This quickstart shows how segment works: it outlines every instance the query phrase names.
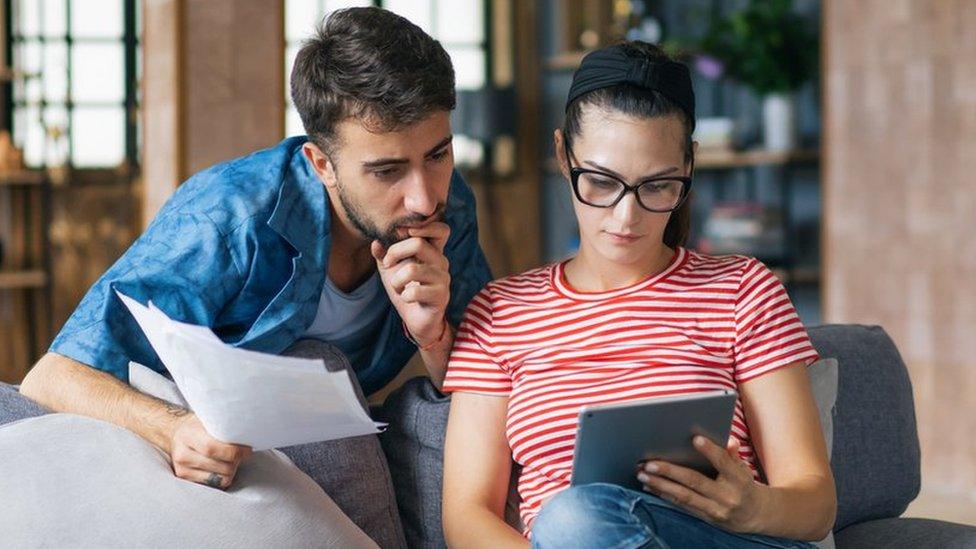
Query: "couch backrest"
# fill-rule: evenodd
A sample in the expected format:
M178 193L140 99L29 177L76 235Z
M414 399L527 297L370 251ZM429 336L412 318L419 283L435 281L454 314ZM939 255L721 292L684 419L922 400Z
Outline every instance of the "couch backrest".
M911 383L906 367L894 343L881 327L856 325L826 325L810 328L808 332L814 345L823 358L837 358L839 365L838 391L833 424L833 447L831 459L838 494L838 513L834 530L865 520L899 516L918 494L920 483L920 453Z

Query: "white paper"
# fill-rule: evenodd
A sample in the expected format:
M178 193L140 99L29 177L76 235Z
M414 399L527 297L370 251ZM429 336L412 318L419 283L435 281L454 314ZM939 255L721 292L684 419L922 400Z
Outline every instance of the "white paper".
M207 327L174 321L150 302L146 307L120 292L115 291L139 325L191 408L211 435L221 441L250 446L257 450L377 433L384 424L373 422L360 403L347 373L327 371L322 360L278 356L236 348L224 343Z

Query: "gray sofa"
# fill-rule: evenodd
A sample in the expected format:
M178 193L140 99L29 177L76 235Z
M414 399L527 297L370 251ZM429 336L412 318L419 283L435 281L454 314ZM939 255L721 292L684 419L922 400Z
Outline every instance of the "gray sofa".
M917 495L920 487L920 455L911 385L908 373L895 345L882 328L876 326L830 325L811 328L808 332L822 357L839 360L838 394L834 410L832 464L838 492L838 513L834 531L838 549L901 548L976 548L976 527L920 518L898 518ZM406 537L411 547L441 547L444 543L440 522L440 466L449 400L435 390L425 379L414 379L389 397L380 413L391 421L391 428L380 437L388 460Z
M838 392L834 409L832 461L839 503L835 534L837 548L976 548L976 527L926 519L898 518L918 493L920 482L920 456L911 385L907 370L893 342L880 327L831 325L808 330L821 356L839 360ZM373 413L376 418L390 423L389 429L378 438L371 436L282 449L299 467L326 491L344 512L382 547L444 547L441 523L441 477L443 448L449 401L424 378L415 378L396 391ZM0 383L0 423L45 414L45 410L16 394L15 388ZM308 349L304 343L297 344L288 354L322 357L330 369L349 367L342 356L317 342Z

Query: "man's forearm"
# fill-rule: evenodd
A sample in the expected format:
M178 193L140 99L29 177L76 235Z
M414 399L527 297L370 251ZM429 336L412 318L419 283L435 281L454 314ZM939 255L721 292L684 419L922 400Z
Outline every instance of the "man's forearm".
M54 411L82 415L110 422L130 430L169 453L173 431L188 411L139 392L112 376L69 358L55 353L47 353L38 362L23 381L20 391L25 396Z

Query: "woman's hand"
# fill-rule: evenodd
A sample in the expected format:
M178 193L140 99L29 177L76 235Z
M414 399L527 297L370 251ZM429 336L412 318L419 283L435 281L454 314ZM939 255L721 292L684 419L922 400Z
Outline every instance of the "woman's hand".
M759 532L759 519L762 515L763 486L755 482L749 468L738 456L739 442L731 436L728 446L724 449L703 436L696 436L693 441L695 448L707 458L719 473L715 481L694 470L671 463L659 461L647 461L637 475L645 490L658 496L678 506L696 516L730 531L745 533Z

